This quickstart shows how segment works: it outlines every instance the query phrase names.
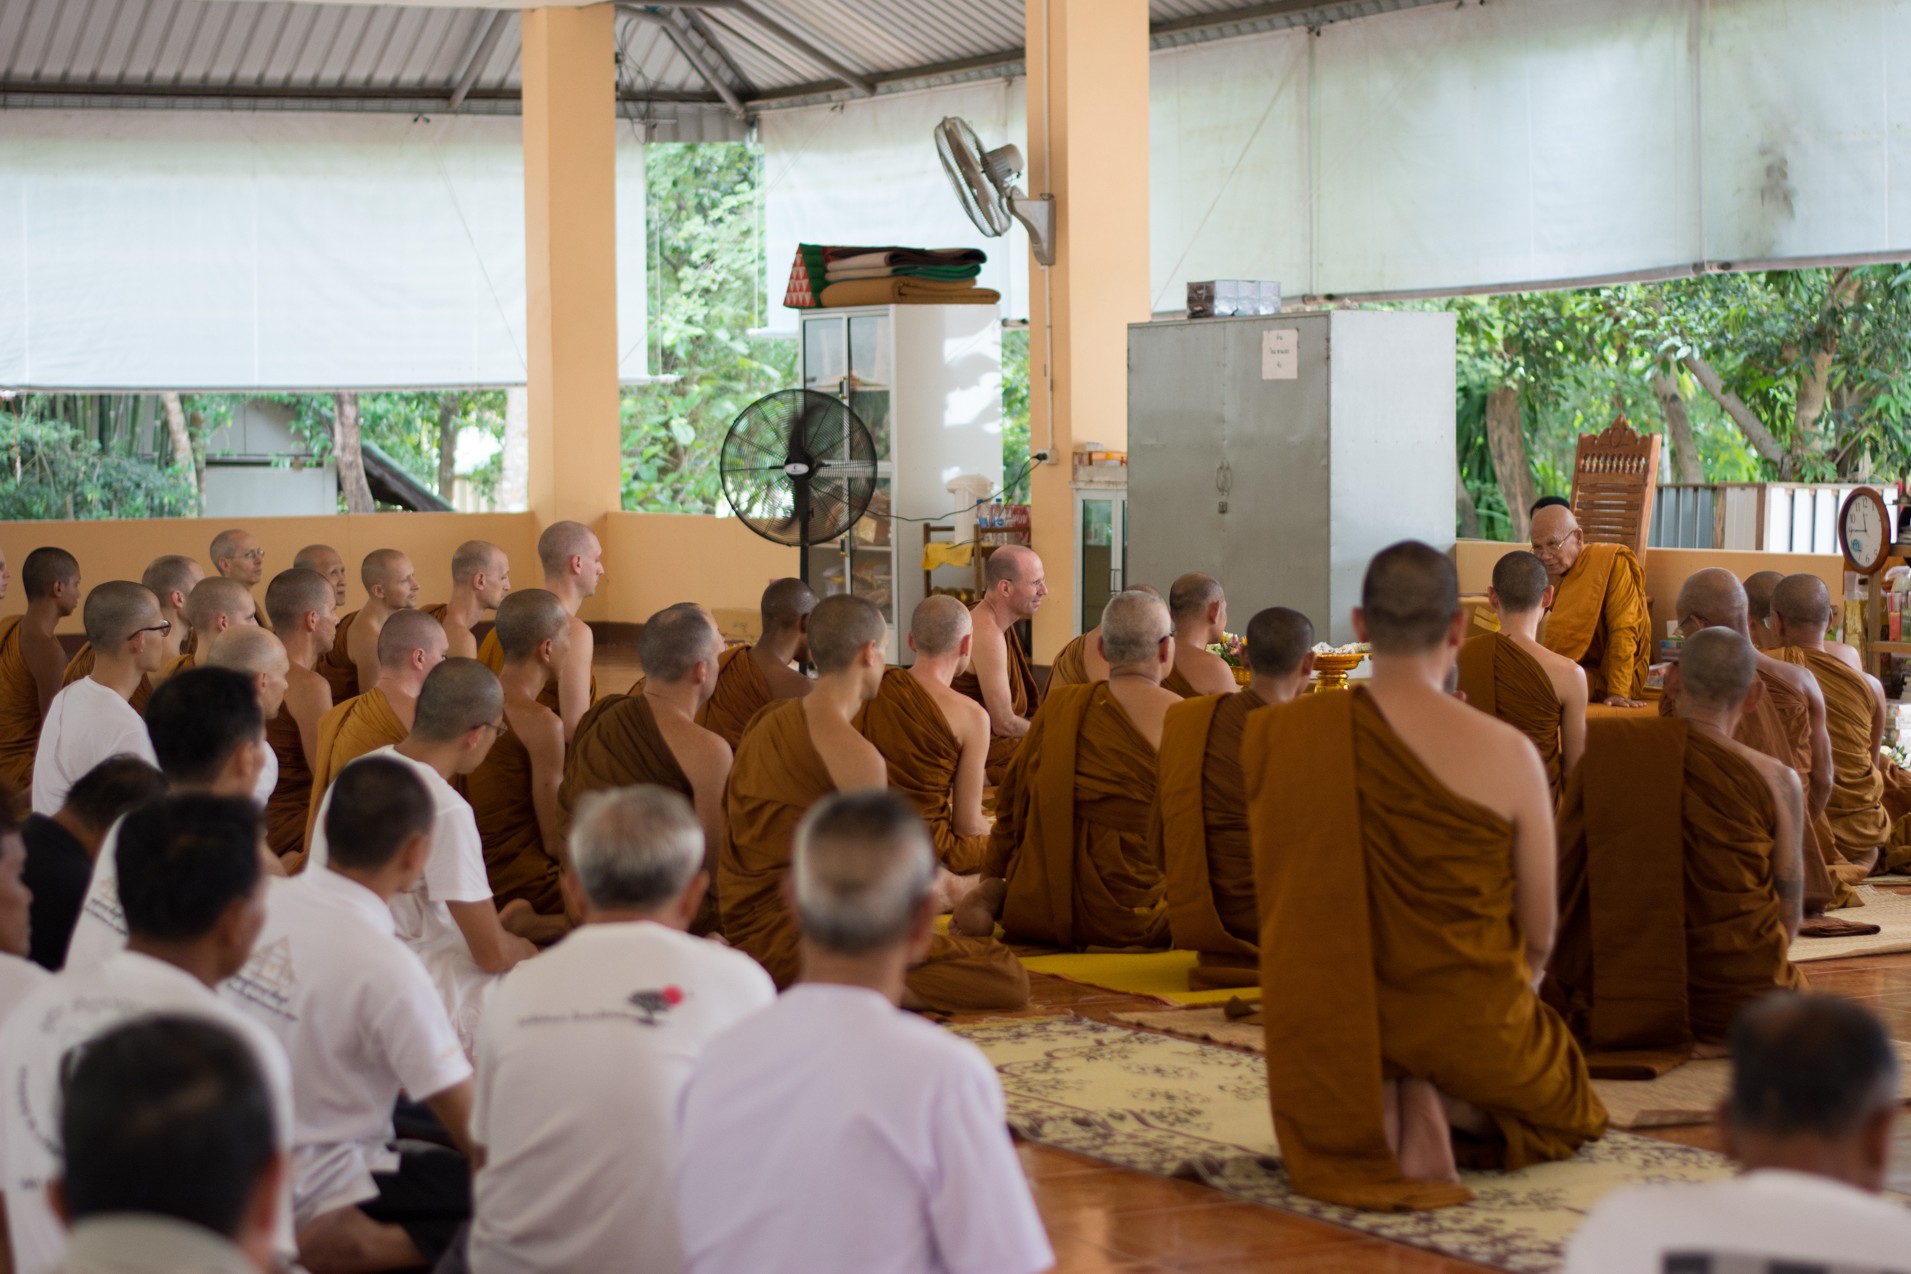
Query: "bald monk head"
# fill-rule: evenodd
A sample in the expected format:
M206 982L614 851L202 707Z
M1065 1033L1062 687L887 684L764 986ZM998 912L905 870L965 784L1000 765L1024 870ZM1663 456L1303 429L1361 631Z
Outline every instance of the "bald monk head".
M541 534L538 543L538 556L548 589L568 602L573 609L578 601L592 596L605 572L599 540L589 528L575 521L555 522Z
M153 559L141 578L141 584L154 594L167 618L182 619L187 599L204 576L202 568L196 560L184 555L170 554Z
M818 598L811 588L799 578L788 577L771 581L760 598L761 635L758 643L781 662L808 662L810 658L807 636L809 617L818 604Z
M259 583L263 576L265 554L257 538L244 529L231 529L219 533L211 543L209 554L217 575L236 581L248 589Z
M822 599L808 617L808 650L820 677L858 673L866 684L866 697L874 696L885 667L883 650L887 635L887 626L879 609L865 597L849 594L839 594Z
M64 549L42 546L31 551L23 562L21 570L22 587L29 605L35 602L50 603L60 617L71 615L78 607L81 590L80 568L76 558Z
M1584 547L1583 534L1571 509L1563 502L1547 505L1543 501L1536 508L1531 520L1530 535L1532 551L1544 564L1550 578L1556 583L1571 569Z
M361 567L361 582L369 598L393 612L414 607L419 590L413 566L408 556L397 550L387 548L374 550L364 558Z
M1223 640L1226 631L1227 611L1225 594L1219 581L1204 573L1194 572L1179 576L1171 587L1168 600L1169 613L1179 636L1184 640L1204 646Z
M1377 656L1429 654L1444 645L1457 649L1463 633L1464 615L1459 603L1457 576L1449 558L1420 541L1403 541L1376 554L1363 579L1362 604L1354 613L1355 629Z
M497 609L496 630L505 661L511 665L536 660L542 650L554 664L560 656L570 630L570 616L556 596L545 589L527 589L513 592L503 598Z
M96 675L103 665L125 667L128 663L148 673L157 669L164 654L164 622L153 594L139 584L128 581L108 581L95 587L86 598L82 618L86 639L94 646Z
M503 690L492 670L476 659L452 658L439 663L425 679L419 693L416 713L408 740L455 753L453 773L468 773L480 764L503 728Z
M1497 611L1504 615L1524 615L1545 609L1551 602L1552 584L1546 566L1537 555L1524 551L1514 551L1503 555L1495 565L1488 597Z
M1720 626L1750 637L1746 591L1734 575L1720 568L1707 568L1690 575L1681 587L1676 602L1676 611L1681 633L1688 637L1702 629Z
M1109 599L1102 613L1098 639L1103 657L1110 667L1110 675L1128 675L1144 677L1158 684L1174 665L1174 627L1167 607L1158 596L1136 590L1118 593Z
M910 805L887 790L863 790L826 796L805 815L794 836L792 886L805 954L805 981L812 978L820 955L828 965L841 961L877 969L894 964L895 984L900 985L902 968L928 945L934 919L935 857L927 830Z
M451 567L454 590L468 589L485 610L496 610L510 591L508 556L496 545L480 539L463 542L454 552Z
M570 869L563 878L566 897L581 915L608 914L651 920L681 931L689 929L707 889L708 877L704 871L705 834L692 805L681 793L653 784L588 792L581 796L568 839Z
M1311 621L1298 611L1283 607L1271 607L1258 612L1249 622L1245 636L1247 664L1256 676L1283 678L1298 674L1304 677L1312 670L1315 631Z
M1667 675L1676 681L1677 714L1686 717L1696 712L1731 715L1731 725L1723 730L1729 735L1742 714L1755 706L1760 686L1757 679L1757 652L1747 637L1731 629L1717 626L1698 630L1684 641L1678 663Z
M201 580L188 596L184 613L187 622L203 642L230 628L256 625L256 602L247 588L235 579L212 576Z
M919 603L912 615L908 639L911 649L921 656L932 658L955 656L966 660L973 633L973 621L968 609L957 598L946 595L931 595Z
M345 604L347 592L347 573L345 561L339 553L329 545L313 544L301 549L294 557L293 565L298 568L312 570L326 578L334 593L334 606L341 606Z
M312 569L296 567L279 573L268 585L265 596L265 607L273 629L283 637L299 634L308 635L316 649L328 650L334 642L338 620L334 589L326 577Z
M1746 578L1743 584L1747 600L1748 619L1754 641L1763 649L1775 648L1780 644L1773 635L1770 624L1772 594L1778 584L1784 577L1780 572L1767 570L1754 573Z
M1010 623L1033 617L1048 592L1043 564L1039 556L1026 546L1008 545L998 548L987 558L984 569L985 594L983 600Z
M287 688L290 665L283 643L273 633L254 625L228 629L214 637L202 660L207 666L227 668L247 676L252 683L263 717L268 720L276 716L282 706Z
M678 686L694 680L699 669L703 669L704 677L699 686L699 706L714 692L717 678L716 664L723 648L722 639L710 614L694 603L678 603L651 616L645 623L638 641L639 658L647 682L665 686Z
M409 609L396 612L387 620L380 632L377 645L377 654L381 675L394 675L404 684L416 685L445 661L447 642L442 626L430 614Z
M1817 646L1822 643L1832 617L1831 599L1824 582L1815 575L1793 574L1782 578L1772 591L1770 623L1773 633L1781 645Z

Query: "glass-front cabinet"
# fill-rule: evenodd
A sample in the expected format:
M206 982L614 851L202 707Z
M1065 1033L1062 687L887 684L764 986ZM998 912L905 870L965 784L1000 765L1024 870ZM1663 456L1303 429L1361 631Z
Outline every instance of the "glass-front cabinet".
M879 478L866 515L836 541L810 548L810 584L821 597L850 590L871 600L882 610L895 646L897 565L891 514L890 382L893 368L893 324L887 310L876 312L848 311L805 316L802 321L804 388L841 399L869 432L875 447Z
M1076 620L1078 634L1096 628L1108 600L1125 587L1127 568L1127 543L1125 470L1117 470L1119 477L1073 482L1075 510Z

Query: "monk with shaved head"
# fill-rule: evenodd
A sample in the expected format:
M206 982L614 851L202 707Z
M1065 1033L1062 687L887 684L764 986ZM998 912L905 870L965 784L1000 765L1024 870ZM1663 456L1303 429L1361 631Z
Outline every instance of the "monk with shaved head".
M1098 646L1111 670L1106 682L1057 688L1042 704L997 793L994 825L981 883L952 921L952 927L968 935L986 932L998 913L1010 939L1069 948L1160 948L1170 940L1163 874L1149 833L1156 814L1157 756L1168 708L1182 700L1161 685L1175 662L1174 628L1165 604L1151 593L1123 592L1110 599L1103 611Z
M48 709L33 764L32 811L50 818L60 810L72 785L100 762L123 751L152 762L155 756L142 720L129 701L145 677L156 670L164 651L165 625L152 592L132 581L111 581L97 586L87 597L83 612L84 629L95 650L95 666L90 676L59 691Z
M806 810L833 792L881 789L888 774L881 753L855 729L854 718L879 691L885 670L886 623L868 599L843 593L823 599L809 616L808 641L818 680L808 697L778 701L764 708L738 749L726 795L725 844L718 861L717 890L725 937L763 964L781 988L791 984L799 972L798 936L787 889L795 831ZM904 1006L951 1012L1017 1008L1027 1002L1027 975L1014 955L992 939L938 936L908 970Z
M270 723L282 710L288 686L290 666L284 646L273 633L253 625L226 629L212 640L203 657L204 666L226 668L246 676L253 689L264 721ZM252 796L259 808L265 811L278 784L280 768L275 749L268 747L263 752L263 765Z
M1194 990L1259 985L1259 924L1241 749L1248 721L1263 708L1289 703L1304 692L1313 669L1315 630L1305 615L1276 606L1253 615L1246 629L1246 657L1253 679L1238 693L1199 696L1170 707L1165 717L1159 754L1159 858L1164 867L1169 924L1174 947L1200 953L1188 981Z
M448 602L424 609L440 621L446 630L449 657L476 657L479 643L473 632L474 625L487 613L496 611L511 588L508 557L500 547L487 541L471 540L463 543L454 552L451 563L452 591Z
M801 579L785 578L772 581L760 599L760 636L756 642L737 645L721 652L718 677L711 694L698 712L697 723L723 738L734 750L745 728L761 708L776 700L805 697L811 690L811 680L791 666L795 663L808 662L807 621L818 600L814 592Z
M557 800L565 765L565 745L561 719L538 701L565 658L571 633L568 614L555 596L543 589L525 589L500 598L495 629L506 660L500 680L506 729L467 780L466 793L476 816L489 883L500 905L523 898L540 917L537 931L520 930L539 944L554 941L569 928L560 884L564 827Z
M46 708L61 690L65 658L55 631L59 622L77 609L81 593L80 567L71 554L57 548L39 548L28 554L20 570L20 585L26 600L26 614L0 618L0 778L14 798L16 815L25 817L37 745Z
M972 640L972 622L968 608L951 596L927 596L915 609L907 639L916 658L911 667L887 669L877 693L858 718L861 731L885 758L889 785L910 801L928 827L941 867L938 906L952 907L966 891L951 876L969 876L981 870L990 825L983 809L984 774L989 746L988 714L977 704L950 688L954 678L968 663Z
M197 560L184 555L163 555L149 564L140 581L158 600L162 618L172 625L164 636L166 648L161 671L187 649L186 643L192 631L185 612L185 602L204 574ZM83 643L65 668L62 684L67 685L90 675L95 661L91 643ZM132 706L143 714L154 683L145 678L131 700Z
M1171 587L1168 599L1169 612L1175 626L1175 664L1162 687L1184 698L1213 694L1231 694L1240 689L1227 662L1207 648L1226 639L1227 602L1221 584L1210 575L1196 572L1180 576Z
M1891 825L1882 803L1884 780L1877 762L1884 729L1885 701L1881 685L1862 671L1854 649L1826 638L1833 611L1827 588L1816 575L1797 574L1784 577L1773 589L1768 627L1778 645L1770 653L1781 661L1804 668L1815 678L1824 697L1832 759L1832 791L1826 808L1840 860L1832 864L1833 874L1849 884L1861 880L1878 868Z
M402 609L386 617L378 642L379 677L365 692L337 704L320 719L312 764L313 780L305 842L309 847L322 799L337 772L354 759L403 739L411 726L425 678L445 660L446 643L442 626L428 615L414 609Z
M379 680L381 666L378 654L379 637L386 622L397 613L415 608L420 589L412 562L406 554L393 549L378 549L367 555L361 565L360 579L367 595L367 602L356 614L349 626L342 624L334 641L344 640L347 655L357 674L355 691L361 694Z
M294 556L293 567L311 570L326 578L334 593L334 607L343 609L347 595L347 568L343 558L331 545L313 544L303 548Z
M595 640L588 624L577 616L582 603L594 594L605 573L601 543L591 529L575 521L559 521L547 528L538 539L538 553L544 589L556 597L570 617L571 638L553 684L544 691L540 701L561 717L567 742L599 694L592 664ZM494 630L479 647L478 658L497 673L505 666L502 648Z
M220 634L233 627L258 625L257 605L250 591L238 580L213 576L201 580L187 596L184 615L193 632L194 640L190 647L166 662L153 678L155 685L198 664L198 653Z
M1539 757L1525 734L1449 695L1446 686L1467 626L1452 561L1429 545L1408 541L1381 551L1368 567L1353 629L1371 648L1372 676L1363 687L1306 696L1249 720L1243 751L1261 916L1261 965L1269 1090L1285 1167L1299 1193L1344 1205L1381 1210L1424 1209L1464 1203L1473 1196L1457 1179L1454 1134L1465 1136L1472 1158L1509 1169L1566 1157L1605 1130L1606 1116L1566 1025L1534 992L1551 953L1557 913L1552 803Z
M1026 546L1009 545L998 548L987 558L984 569L984 595L971 610L974 628L970 667L954 681L954 689L982 705L990 717L992 739L986 781L998 784L1030 728L1030 721L1040 701L1040 690L1015 625L1034 616L1048 593L1042 560Z
M1642 568L1632 551L1621 544L1588 544L1570 507L1558 504L1535 509L1531 523L1532 552L1543 562L1556 594L1539 640L1549 649L1581 665L1586 670L1591 700L1613 706L1641 707L1652 643Z
M1690 633L1666 679L1672 717L1603 718L1590 724L1586 762L1573 776L1560 826L1560 936L1549 969L1549 994L1565 1005L1568 1023L1588 1051L1593 1075L1633 1079L1662 1073L1695 1056L1721 1056L1738 1011L1776 990L1803 989L1804 981L1787 956L1803 915L1802 786L1792 767L1735 739L1742 721L1763 696L1758 654L1745 634L1713 626Z
M1047 685L1051 689L1060 685L1085 684L1107 679L1109 669L1098 651L1099 626L1073 638L1058 651L1051 666ZM1146 584L1135 584L1130 590L1159 596L1156 589Z
M320 722L333 706L329 683L314 669L322 653L332 648L337 624L336 595L328 579L314 570L296 567L276 575L266 589L266 610L288 659L287 687L280 709L266 720L266 737L278 764L278 780L266 805L268 846L284 860L301 853L309 811Z
M263 579L264 552L256 536L244 529L231 529L220 532L211 543L208 554L218 577L234 580L249 591Z
M1753 641L1761 650L1774 650L1779 644L1771 628L1771 601L1773 592L1784 577L1780 572L1767 570L1754 573L1744 580L1743 585L1747 600L1748 617Z
M1586 672L1579 665L1542 645L1536 635L1555 594L1545 566L1536 555L1518 550L1502 557L1496 565L1488 597L1499 619L1499 631L1470 637L1462 647L1457 662L1460 689L1468 703L1520 729L1538 747L1555 803L1563 792L1564 776L1576 766L1584 749L1588 695Z

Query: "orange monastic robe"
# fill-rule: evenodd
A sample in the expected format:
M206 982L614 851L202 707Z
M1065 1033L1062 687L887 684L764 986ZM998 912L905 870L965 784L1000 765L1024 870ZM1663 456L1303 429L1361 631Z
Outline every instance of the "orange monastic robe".
M90 676L95 665L95 657L90 642L84 642L66 666L62 678L62 688ZM134 710L143 715L154 688L150 676L142 679L129 701Z
M280 856L301 850L311 804L313 777L311 767L305 755L297 721L286 706L282 705L279 712L266 723L266 737L278 760L278 781L266 804L267 845Z
M734 750L738 745L744 730L759 711L774 700L769 687L750 655L751 645L741 644L727 648L720 656L718 678L712 696L696 714L696 723L724 738Z
M1535 995L1514 910L1513 828L1496 814L1448 790L1390 728L1364 688L1310 696L1252 717L1242 749L1261 913L1262 981L1269 1089L1283 1161L1298 1192L1334 1203L1376 1210L1424 1209L1463 1203L1473 1197L1465 1187L1405 1179L1385 1136L1382 1095L1385 1078L1423 1076L1448 1096L1480 1106L1497 1125L1496 1162L1507 1169L1565 1157L1606 1130L1607 1117L1565 1023Z
M483 763L466 778L464 792L473 810L480 835L488 877L498 906L522 897L539 913L550 915L562 914L565 908L560 886L560 864L544 843L532 794L532 762L528 751L514 734L506 733L497 738Z
M651 705L640 695L611 695L599 700L580 721L566 755L565 776L559 791L559 808L567 825L580 798L586 793L643 784L656 784L681 793L686 799L694 800L693 788L656 723Z
M1610 695L1642 699L1652 650L1650 619L1641 564L1629 549L1619 544L1586 544L1574 564L1558 583L1555 603L1540 634L1540 644L1581 664L1587 670L1590 699L1596 703Z
M1041 707L997 794L997 815L984 871L1008 882L1001 922L1011 939L1070 948L1162 948L1170 941L1163 870L1150 836L1156 796L1156 750L1135 728L1103 682L1058 688Z
M1198 697L1171 707L1166 715L1158 766L1160 857L1165 869L1168 916L1174 946L1201 953L1189 980L1191 989L1259 986L1259 926L1241 749L1249 716L1268 705L1249 689L1238 693Z
M1050 688L1064 685L1087 684L1089 679L1085 656L1086 635L1078 635L1067 643L1057 654L1052 662L1048 684Z
M726 794L726 836L717 867L717 888L725 938L763 964L781 988L790 985L799 973L800 956L796 923L785 894L795 828L809 807L836 789L811 738L802 699L776 701L761 712L738 748ZM907 973L907 987L931 1009L954 1012L1018 1009L1028 1001L1027 973L1013 954L996 940L936 934L925 957Z
M312 781L304 844L310 848L313 823L325 793L338 773L346 764L379 748L401 742L409 733L382 690L375 686L363 694L356 695L333 707L320 718L317 735L317 755L311 759Z
M1176 665L1171 668L1168 674L1161 682L1162 687L1186 700L1197 697L1201 694Z
M1753 711L1744 715L1734 737L1737 741L1783 763L1798 773L1802 789L1809 792L1812 774L1810 706L1806 697L1761 667L1758 676L1765 689ZM1862 906L1849 883L1836 879L1828 869L1830 864L1844 862L1837 849L1828 814L1823 811L1803 829L1804 908L1807 915L1815 915L1828 909Z
M1007 671L1012 711L1018 716L1030 720L1041 700L1041 692L1016 629L1012 627L1004 634L1008 657ZM1021 737L992 736L985 781L998 785L1024 742ZM972 669L959 674L953 681L954 689L987 708L978 678Z
M1556 806L1563 791L1563 746L1561 732L1563 706L1544 668L1512 638L1494 632L1467 638L1458 655L1459 687L1469 704L1514 726L1534 741L1546 770L1550 789Z
M1884 784L1871 743L1876 699L1869 680L1834 655L1798 647L1785 647L1768 653L1786 662L1807 668L1818 681L1826 702L1828 730L1833 758L1833 789L1826 812L1841 860L1832 864L1833 874L1852 883L1868 874L1864 861L1887 842L1891 829L1882 802Z
M904 796L928 825L938 857L947 869L960 875L980 871L989 840L987 833L959 838L952 829L952 796L962 749L937 703L907 670L892 667L886 671L878 695L858 714L857 727L885 758L890 786Z
M494 626L479 644L477 658L484 663L496 674L501 674L505 663L502 647ZM560 699L556 678L552 677L535 701L554 713L561 714ZM590 675L588 692L589 706L597 702L599 695L597 679L594 668ZM441 620L444 607L435 607Z
M1565 1005L1568 1023L1587 1050L1594 1075L1637 1079L1663 1073L1690 1059L1694 1043L1722 1043L1739 1008L1777 989L1803 989L1804 979L1788 959L1789 944L1771 862L1778 818L1770 785L1752 764L1713 737L1677 718L1600 718L1589 723L1587 756L1571 780L1560 821L1560 929L1549 971L1549 997Z
M33 768L42 721L37 684L22 652L19 614L0 618L0 779L8 785L15 799L17 813L24 815L29 807Z
M329 650L321 652L314 669L327 681L335 708L359 693L358 671L349 654L348 634L360 612L355 610L338 616L334 642Z

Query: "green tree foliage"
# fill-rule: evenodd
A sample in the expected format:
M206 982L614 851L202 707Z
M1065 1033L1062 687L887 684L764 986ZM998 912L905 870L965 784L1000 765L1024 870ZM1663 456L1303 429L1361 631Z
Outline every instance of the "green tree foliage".
M109 450L71 424L30 414L0 413L0 519L13 520L168 517L186 514L191 491L174 469L160 467L148 459Z
M1005 329L1002 334L1003 383L1002 396L1003 481L1009 484L1002 498L1007 501L1020 503L1029 501L1029 479L1023 472L1029 458L1030 405L1029 332L1025 327Z

